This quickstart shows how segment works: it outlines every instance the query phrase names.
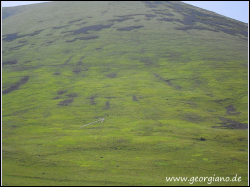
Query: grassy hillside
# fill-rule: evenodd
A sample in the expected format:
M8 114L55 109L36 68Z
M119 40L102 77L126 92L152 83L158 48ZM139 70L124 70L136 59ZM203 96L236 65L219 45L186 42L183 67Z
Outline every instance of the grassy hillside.
M247 185L248 179L248 34L248 28L246 24L179 2L56 2L28 5L26 11L22 11L16 6L3 21L2 69L2 137L3 185L179 185L190 185L190 182L166 182L166 177L211 177L215 176L228 177L241 176L241 182L213 182L212 185ZM197 182L192 185L208 185L208 182ZM101 124L100 118L106 118Z

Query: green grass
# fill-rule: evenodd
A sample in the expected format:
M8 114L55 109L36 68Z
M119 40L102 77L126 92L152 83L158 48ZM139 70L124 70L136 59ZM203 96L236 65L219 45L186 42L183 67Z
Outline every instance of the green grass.
M55 2L42 4L33 9L28 9L19 14L8 17L3 20L3 36L17 32L21 35L33 33L34 31L44 29L40 34L16 39L10 42L3 41L3 62L18 60L16 64L3 65L2 85L3 91L26 76L30 77L27 83L22 85L18 89L3 95L2 104L3 185L77 185L81 186L90 185L191 185L187 182L166 182L166 177L172 176L195 177L210 177L214 176L227 177L241 176L242 181L238 183L228 182L214 182L210 185L248 185L248 133L246 129L211 128L220 125L222 117L244 124L248 124L247 38L242 35L233 35L205 30L193 30L184 31L175 29L176 25L183 25L178 22L159 22L161 15L146 21L143 15L139 15L122 22L114 22L112 27L84 34L64 36L61 32L77 30L82 27L101 24L107 25L114 15L144 14L154 14L153 10L138 2L87 2L79 3ZM157 9L164 9L175 14L175 18L182 19L182 15L168 6L158 5ZM133 25L141 25L145 27L128 31L120 31L116 29ZM227 115L225 106L233 105L236 111L241 113L235 115ZM100 38L88 40L64 41L97 34ZM21 40L27 40L27 44L16 51L9 48L19 45ZM74 99L68 106L57 105L62 101ZM97 122L81 128L81 126L98 120L105 117L103 123ZM51 28L68 25L69 21L80 20L61 29ZM209 185L205 182L197 182L192 185ZM67 96L76 92L76 97ZM68 91L60 95L58 91ZM185 5L187 10L193 8ZM110 108L105 107L108 101ZM90 7L94 7L96 11L92 11ZM88 23L76 25L85 21ZM73 70L80 70L77 74Z

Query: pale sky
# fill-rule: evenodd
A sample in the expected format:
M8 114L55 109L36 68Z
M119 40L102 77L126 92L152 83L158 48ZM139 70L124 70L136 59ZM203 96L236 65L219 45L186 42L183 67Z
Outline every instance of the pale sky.
M181 1L204 9L209 10L228 17L247 23L250 21L248 20L249 14L249 2L247 1ZM48 1L1 1L2 5L2 7L7 7L23 5L38 3L45 2L50 2Z

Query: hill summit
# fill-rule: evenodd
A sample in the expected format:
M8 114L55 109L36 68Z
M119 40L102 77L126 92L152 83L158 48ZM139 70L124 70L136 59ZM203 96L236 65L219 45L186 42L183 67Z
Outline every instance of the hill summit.
M31 5L3 8L2 33L2 115L3 185L187 185L189 182L167 182L165 177L184 177L207 176L232 177L238 174L241 178L241 183L237 185L246 185L248 180L248 107L248 25L215 13L180 2L172 1L63 1L59 2L55 1ZM236 185L233 182L222 182L215 185ZM201 185L209 184L204 180Z

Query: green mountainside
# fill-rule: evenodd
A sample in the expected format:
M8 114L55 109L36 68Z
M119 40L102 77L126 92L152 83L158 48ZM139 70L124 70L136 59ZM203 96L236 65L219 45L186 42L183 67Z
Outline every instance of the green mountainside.
M7 8L3 8L2 33L2 172L3 186L22 185L145 185L190 185L192 182L167 182L165 177L241 177L241 182L212 182L212 185L248 185L248 25L244 23L181 2L169 1L140 2L136 1L66 1L58 2L53 2ZM209 185L208 181L194 183L191 185Z

